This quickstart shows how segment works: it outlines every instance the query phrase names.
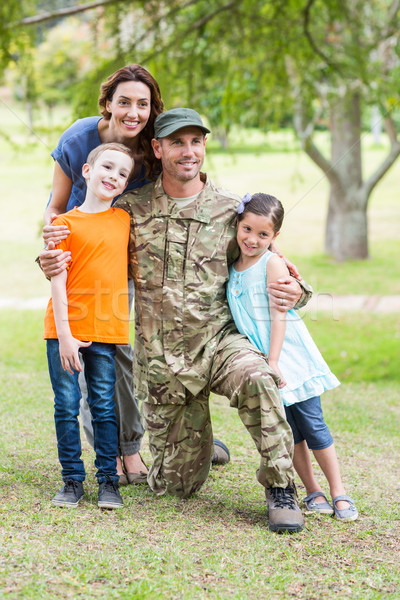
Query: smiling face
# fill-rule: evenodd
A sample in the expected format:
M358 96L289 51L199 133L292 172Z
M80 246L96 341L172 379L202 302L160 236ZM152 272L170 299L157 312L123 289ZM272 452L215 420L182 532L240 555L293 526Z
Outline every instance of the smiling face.
M136 136L143 130L147 123L150 115L151 107L151 92L149 87L145 84L139 81L126 81L118 84L113 95L112 99L106 102L107 111L111 114L109 126L115 140L123 141Z
M205 136L200 128L188 126L183 128L164 138L152 140L153 148L156 157L162 160L163 173L163 177L171 181L175 181L183 183L191 181L197 177L203 164L205 155Z
M269 247L272 242L280 232L275 233L272 220L264 215L260 215L246 211L242 220L238 222L237 231L237 240L241 253L242 260L249 266L255 263L259 258Z
M83 175L87 181L88 191L92 196L104 201L109 202L116 196L122 194L128 182L128 179L133 167L133 161L131 157L124 153L116 150L107 149L98 156L93 165L85 164L82 170Z

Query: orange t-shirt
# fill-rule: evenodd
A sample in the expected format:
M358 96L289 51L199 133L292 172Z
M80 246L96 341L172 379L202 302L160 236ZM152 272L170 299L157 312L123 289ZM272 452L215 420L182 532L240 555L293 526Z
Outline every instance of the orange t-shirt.
M69 265L67 281L68 317L72 336L80 340L120 344L129 344L129 309L127 280L128 266L128 249L130 225L130 217L124 210L112 207L104 212L96 213L84 213L76 207L69 212L59 217L54 221L54 225L66 225L71 233L56 247L71 251L71 261ZM45 327L44 338L57 338L52 302L50 298L45 317Z

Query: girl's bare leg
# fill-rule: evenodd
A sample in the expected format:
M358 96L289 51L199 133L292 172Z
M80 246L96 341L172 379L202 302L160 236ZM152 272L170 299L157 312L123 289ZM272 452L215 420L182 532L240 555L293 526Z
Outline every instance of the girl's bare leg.
M327 448L320 450L313 450L314 455L329 484L331 496L333 498L339 495L344 495L345 492L340 473L340 469L334 444L333 444ZM349 507L349 503L346 501L341 501L337 502L337 509L345 509Z
M293 463L296 471L306 489L307 495L316 491L323 491L316 480L311 460L309 448L305 440L304 439L301 443L295 444L294 449ZM322 495L315 498L314 502L321 503L326 502L325 498Z

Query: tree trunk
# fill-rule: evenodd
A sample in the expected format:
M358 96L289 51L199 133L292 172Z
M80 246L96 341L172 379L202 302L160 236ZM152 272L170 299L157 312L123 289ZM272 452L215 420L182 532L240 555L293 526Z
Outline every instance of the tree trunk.
M336 101L331 107L331 162L337 176L336 181L330 178L330 193L326 229L326 239L325 246L326 252L333 255L336 260L343 261L349 259L368 259L367 198L362 186L361 147L360 141L361 129L360 98L358 94L353 92Z
M228 128L218 127L217 128L213 128L213 135L218 141L221 145L221 147L225 150L227 150L229 145L228 135L229 131Z
M334 257L337 261L343 261L351 259L358 260L368 258L368 230L367 213L365 207L361 206L352 206L355 197L344 197L346 210L336 210L332 208L337 204L336 199L329 204L327 220L325 248L326 252Z

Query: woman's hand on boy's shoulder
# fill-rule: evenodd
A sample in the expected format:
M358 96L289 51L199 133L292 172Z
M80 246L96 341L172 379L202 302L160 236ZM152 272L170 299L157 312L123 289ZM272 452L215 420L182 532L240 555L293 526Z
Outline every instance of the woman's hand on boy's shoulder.
M70 233L66 225L54 225L52 224L59 215L55 214L52 214L50 224L43 226L42 236L44 241L47 246L50 241L54 242L55 245L57 245L63 240L67 238Z
M59 225L55 226L51 225L43 226L42 237L46 245L50 242L54 242L55 245L57 245L63 240L67 238L70 233L69 229L64 225Z
M63 251L60 249L55 249L55 244L51 241L45 249L43 249L39 255L39 260L40 266L46 276L50 278L59 274L67 268L68 264L71 260L71 251Z

